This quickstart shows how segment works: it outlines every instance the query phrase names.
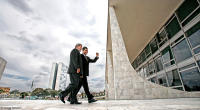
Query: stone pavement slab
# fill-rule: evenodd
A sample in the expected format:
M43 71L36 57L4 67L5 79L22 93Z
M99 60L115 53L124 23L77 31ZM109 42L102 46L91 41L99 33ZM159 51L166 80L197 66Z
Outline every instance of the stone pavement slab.
M90 104L85 101L86 100L81 100L82 104L80 105L70 105L68 102L65 104L58 100L0 100L0 110L200 110L200 98L181 98L177 99L164 99L144 100L109 100L99 101L95 103Z

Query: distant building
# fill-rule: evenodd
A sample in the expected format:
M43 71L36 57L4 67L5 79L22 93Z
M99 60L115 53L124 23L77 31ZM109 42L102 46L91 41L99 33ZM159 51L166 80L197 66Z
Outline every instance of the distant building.
M64 90L69 82L69 77L67 73L67 69L68 67L64 65L65 64L61 62L59 63L53 63L51 71L51 73L49 81L49 88L56 90Z
M1 56L0 59L0 80L2 76L7 63L6 59L5 61Z

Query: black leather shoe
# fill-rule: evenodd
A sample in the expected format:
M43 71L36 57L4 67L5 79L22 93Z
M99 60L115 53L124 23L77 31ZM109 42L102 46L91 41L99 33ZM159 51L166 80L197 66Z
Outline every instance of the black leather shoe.
M67 101L70 102L70 98L68 98Z
M92 98L93 99L88 100L88 103L92 103L98 101L96 100Z
M81 104L83 103L76 101L78 102L70 102L70 104Z
M65 103L63 95L60 93L59 96L60 100L64 103Z

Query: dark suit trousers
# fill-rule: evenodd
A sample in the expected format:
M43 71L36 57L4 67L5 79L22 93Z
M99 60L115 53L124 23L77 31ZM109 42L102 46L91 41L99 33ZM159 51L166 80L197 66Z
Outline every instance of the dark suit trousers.
M94 97L89 91L88 83L87 78L87 76L83 76L83 79L82 77L79 83L77 90L76 88L76 93L74 94L77 94L82 86L83 86L85 92L88 98L88 100L92 99ZM71 98L73 94L70 94L70 96ZM71 99L70 98L70 100L71 100Z
M69 73L71 83L69 84L67 88L63 91L61 93L65 98L70 92L70 95L71 99L69 99L73 102L76 101L77 98L76 97L77 94L76 91L78 89L80 81L80 75L76 73L71 73L70 75Z

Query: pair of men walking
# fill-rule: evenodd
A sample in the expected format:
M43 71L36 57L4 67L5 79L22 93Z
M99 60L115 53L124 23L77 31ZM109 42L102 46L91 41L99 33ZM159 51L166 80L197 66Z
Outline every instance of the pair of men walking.
M87 46L82 48L82 44L76 44L75 49L72 50L70 54L70 61L68 71L68 75L69 73L71 83L70 83L66 89L59 94L60 99L64 104L65 102L64 98L70 93L70 96L69 96L67 101L69 101L71 105L72 104L81 104L81 102L78 102L77 98L76 96L79 91L81 87L82 85L83 87L85 92L88 98L88 103L96 102L98 100L95 100L93 95L89 92L89 89L87 80L87 76L89 76L89 63L93 63L97 61L99 57L99 55L100 54L96 53L96 57L93 59L91 59L87 56L88 50ZM80 54L80 52L82 49L82 54Z

